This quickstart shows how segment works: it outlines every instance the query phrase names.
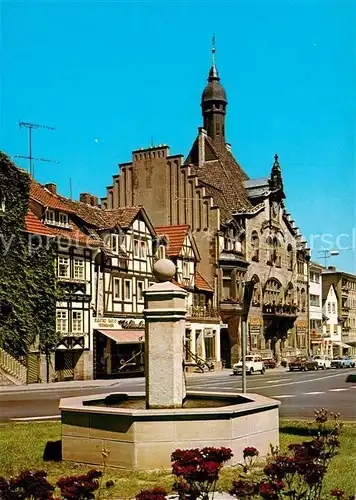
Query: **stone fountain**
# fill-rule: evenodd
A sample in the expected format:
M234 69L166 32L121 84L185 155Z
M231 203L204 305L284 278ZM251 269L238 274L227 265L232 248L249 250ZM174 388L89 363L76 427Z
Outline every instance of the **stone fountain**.
M162 259L154 265L154 274L158 281L145 292L145 308L144 313L146 325L145 340L146 393L114 393L62 399L60 405L62 420L62 460L102 465L104 455L108 465L130 470L170 468L170 455L175 449L196 448L208 446L223 446L231 448L234 454L230 464L241 462L243 449L247 446L253 446L259 449L261 456L266 455L271 445L279 445L279 402L257 394L219 393L186 391L183 363L183 345L186 309L185 302L187 292L171 282L175 272L175 265L170 260Z

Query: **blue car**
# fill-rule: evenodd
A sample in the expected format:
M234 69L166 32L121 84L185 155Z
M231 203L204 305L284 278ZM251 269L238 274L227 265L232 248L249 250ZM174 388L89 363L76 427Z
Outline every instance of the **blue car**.
M331 360L331 367L334 368L355 368L356 364L355 360L348 356L340 356Z

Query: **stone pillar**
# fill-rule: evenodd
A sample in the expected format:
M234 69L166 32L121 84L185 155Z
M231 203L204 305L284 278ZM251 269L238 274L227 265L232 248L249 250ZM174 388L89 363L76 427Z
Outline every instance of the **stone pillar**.
M196 352L196 334L195 329L193 329L191 330L190 339L190 344L189 348L193 355L194 354L195 356Z
M219 326L215 333L215 355L216 363L220 363L221 361L221 350L220 343L221 345L220 338L220 328Z
M186 311L185 300L188 292L170 282L175 274L175 266L169 259L162 259L154 264L153 273L159 282L150 287L144 292L145 300L144 316L146 325L145 338L146 399L146 408L180 408L186 395L183 368L183 346L185 331L185 319Z

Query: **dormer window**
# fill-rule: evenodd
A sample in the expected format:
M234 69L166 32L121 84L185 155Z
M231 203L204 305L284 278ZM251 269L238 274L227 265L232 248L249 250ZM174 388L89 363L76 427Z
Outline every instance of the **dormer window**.
M67 225L68 223L68 214L63 213L59 213L59 220L60 224Z
M50 223L55 223L55 212L53 210L49 210L46 212L45 221L45 222Z
M157 253L157 258L160 259L165 259L165 246L163 245L159 245Z
M110 245L111 249L113 252L118 253L119 251L119 235L115 234L111 234L110 237Z

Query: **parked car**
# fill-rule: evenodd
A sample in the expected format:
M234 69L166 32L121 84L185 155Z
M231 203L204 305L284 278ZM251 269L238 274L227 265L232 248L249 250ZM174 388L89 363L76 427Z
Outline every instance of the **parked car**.
M276 360L273 358L263 358L262 360L264 365L266 369L272 369L276 367Z
M331 367L334 368L354 368L356 365L356 361L352 358L349 356L338 356L331 361Z
M246 373L250 374L251 376L253 373L260 372L262 375L265 371L265 367L261 357L257 355L247 355L245 359L246 361ZM234 375L242 374L242 360L238 361L240 362L234 364L232 369Z
M289 371L295 371L300 370L298 371L316 370L318 365L316 361L312 359L305 357L297 357L289 363Z
M317 355L312 358L317 362L318 366L317 365L318 370L319 368L324 370L325 369L330 369L331 367L331 360L328 358L324 356Z

